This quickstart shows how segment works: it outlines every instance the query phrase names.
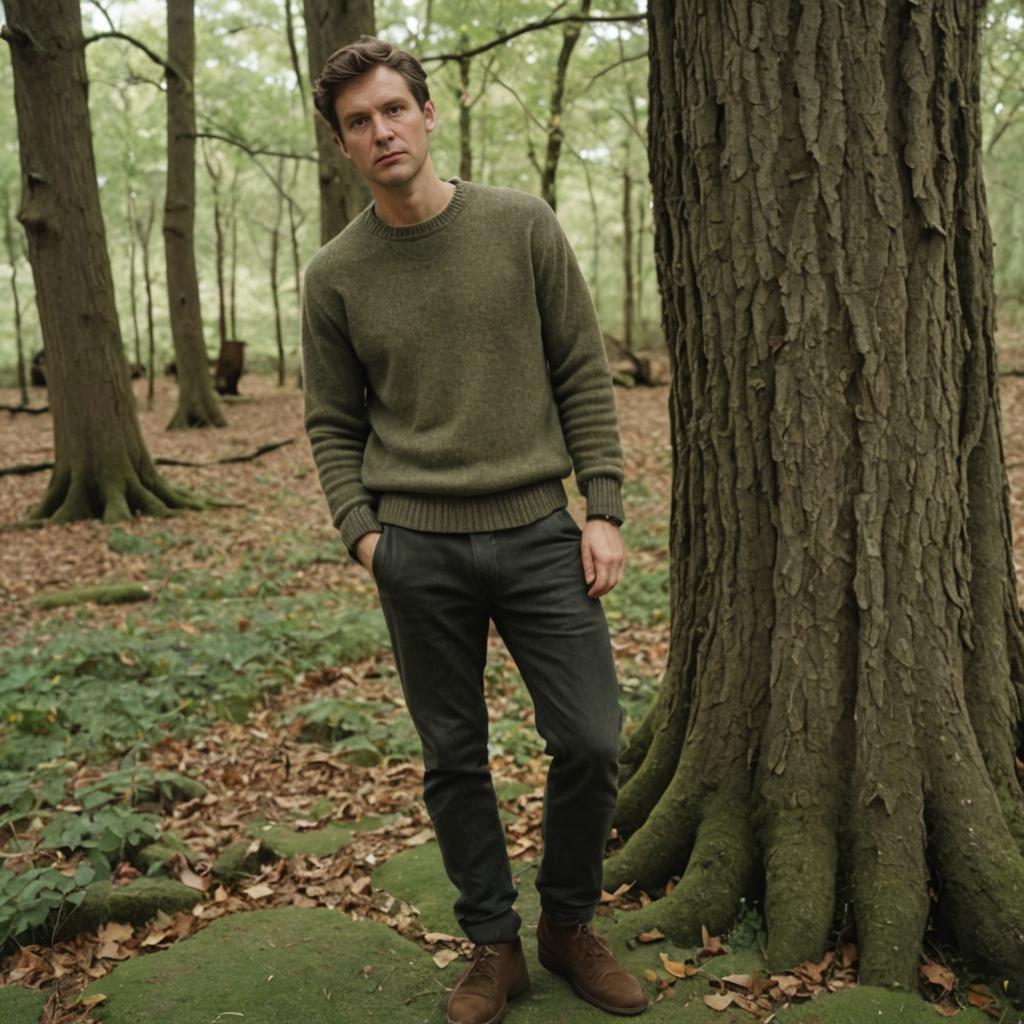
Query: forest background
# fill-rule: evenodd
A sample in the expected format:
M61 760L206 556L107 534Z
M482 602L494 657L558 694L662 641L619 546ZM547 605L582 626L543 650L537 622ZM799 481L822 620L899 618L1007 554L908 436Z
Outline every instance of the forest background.
M258 905L339 906L388 916L371 900L369 859L428 844L426 821L410 801L415 744L395 702L394 670L384 663L379 620L358 618L373 599L365 576L337 556L305 451L294 448L260 463L188 476L223 497L251 507L229 521L223 511L176 524L135 524L107 531L95 524L3 539L5 565L40 569L39 580L64 585L133 569L161 587L142 627L121 611L26 611L32 575L21 572L11 590L20 607L0 632L48 661L20 659L27 690L45 677L56 686L63 671L89 681L75 700L49 710L44 695L25 709L11 762L45 748L41 733L80 752L151 756L150 768L177 769L234 793L231 802L196 795L164 808L164 820L212 858L265 808L262 796L273 789L298 832L325 833L324 821L367 815L366 793L382 793L379 810L391 813L382 838L355 841L339 877L308 867L263 866L259 883L229 893L164 849L163 867L185 885L206 882L208 914ZM137 45L110 36L87 46L93 142L125 350L131 362L146 348L145 261L150 263L158 378L157 410L144 421L153 450L198 459L297 434L295 378L301 269L320 244L316 160L301 8L296 0L196 4L198 129L196 246L207 349L214 356L219 335L246 340L248 370L276 370L278 324L289 371L283 392L268 377L243 378L244 403L225 405L230 429L169 436L163 430L174 385L161 374L172 357L160 229L166 162L162 70ZM646 146L647 42L639 3L590 5L591 16L624 19L585 25L570 64L559 128L564 140L556 192L558 214L574 246L608 334L640 351L663 349L654 265ZM463 62L430 58L469 50L514 28L568 11L568 4L377 2L377 33L424 58L441 118L431 147L439 173L540 193L554 74L564 37L561 27L528 32ZM607 603L630 718L636 722L665 664L669 449L664 388L617 393L627 454L627 540L634 571ZM1005 367L1017 368L1016 342L1024 325L1024 129L1024 8L1000 1L987 7L982 85L986 174ZM0 55L0 208L12 230L0 278L0 388L15 386L14 299L7 284L16 273L26 352L42 347L16 212L20 187L10 63ZM495 648L488 672L498 723L495 739L507 810L521 812L516 855L532 858L539 805L539 749L525 738L529 711L516 691L512 664ZM76 826L64 812L43 815L50 849L100 847L119 881L144 867L140 847L155 836L155 820L133 810L129 835L103 807L113 790L89 768L55 789L33 780L32 798L56 805L65 783L98 801ZM162 947L191 933L178 917L130 936L98 932L98 948L79 945L75 954L43 950L39 962L8 961L5 981L52 981L62 969L99 978L110 967L101 951ZM82 5L85 34L126 33L157 53L166 52L165 5L157 0ZM126 681L174 679L182 705L139 708L111 698L110 627L117 632L117 671ZM48 426L41 417L9 417L4 452L42 451ZM202 738L145 751L158 726L178 714L212 726ZM1015 521L1021 516L1017 383L1005 407ZM5 520L24 513L45 476L14 481L2 503ZM284 686L245 722L255 694L231 692L236 675ZM350 788L325 770L324 750L364 777ZM953 1000L944 965L928 961L933 996ZM340 627L322 596L344 577ZM109 702L102 723L88 702L99 693ZM66 550L55 552L40 535L67 537ZM352 793L352 803L325 809L337 792ZM218 227L222 244L224 289L218 290ZM853 963L840 943L834 961L844 971ZM84 819L98 830L70 841ZM409 925L401 902L387 919ZM298 732L324 745L296 748ZM208 671L218 688L212 703L205 692ZM662 996L676 974L653 981Z

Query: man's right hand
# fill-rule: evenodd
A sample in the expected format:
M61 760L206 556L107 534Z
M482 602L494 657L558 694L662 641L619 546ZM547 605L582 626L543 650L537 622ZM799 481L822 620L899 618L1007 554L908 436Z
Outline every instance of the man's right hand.
M359 538L356 544L356 556L365 569L370 573L371 577L375 579L372 568L372 562L374 551L382 536L382 531L370 531Z

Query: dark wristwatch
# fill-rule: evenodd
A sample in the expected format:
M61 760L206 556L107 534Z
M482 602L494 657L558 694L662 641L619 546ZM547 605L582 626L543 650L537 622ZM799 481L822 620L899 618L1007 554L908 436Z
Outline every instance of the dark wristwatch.
M613 515L607 514L602 514L594 513L596 514L591 514L586 517L588 521L594 519L599 519L608 521L612 523L617 527L621 527L623 524L623 520Z

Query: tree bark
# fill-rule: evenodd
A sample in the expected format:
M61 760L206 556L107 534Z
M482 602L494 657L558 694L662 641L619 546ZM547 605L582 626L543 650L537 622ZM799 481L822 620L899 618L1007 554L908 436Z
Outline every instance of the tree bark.
M728 927L741 896L763 898L773 967L819 958L847 900L856 926L862 982L915 987L923 932L930 912L969 957L1018 987L1024 985L1024 796L1013 762L1024 699L1022 624L1013 575L1007 481L1000 437L990 239L980 161L978 5L951 0L880 0L844 6L818 1L682 5L656 0L651 4L650 159L663 322L673 368L672 631L668 666L658 698L626 749L618 822L629 841L607 865L605 887L633 880L652 890L681 872L679 884L638 916L685 941Z
M570 61L581 32L582 24L570 22L566 26L556 66L550 103L548 130L544 164L541 176L541 195L554 211L557 206L557 174L563 138L562 120L565 85ZM581 0L580 15L589 15L591 0Z
M334 142L329 125L318 115L315 119L316 139L319 157L319 170L321 225L321 244L326 243L343 229L370 201L369 193L362 179L349 162L343 158ZM361 34L374 35L375 23L373 0L304 0L303 8L306 28L310 81L315 82L331 54L344 45L356 41Z
M284 159L279 157L276 176L278 184L276 196L275 218L270 234L270 254L269 267L270 285L274 314L275 336L277 352L277 382L279 387L284 386L285 380L285 358L279 290L279 255L284 202Z
M7 0L5 37L11 48L23 189L19 219L26 230L45 350L47 379L54 426L55 466L48 488L33 517L61 522L100 516L106 523L127 519L134 512L164 516L181 507L199 507L199 503L170 486L157 473L141 436L124 353L105 238L92 145L80 9L77 0L53 0L43 6L30 0Z
M146 298L147 326L147 408L152 411L155 394L155 342L153 286L150 258L150 243L155 216L155 201L151 198L147 205L147 214L144 222L140 216L134 222L142 256L143 279Z
M463 58L459 62L459 86L456 92L459 114L460 170L459 175L462 180L472 180L472 131L471 114L472 103L470 92L471 58ZM468 48L468 36L464 31L460 36L460 48Z
M18 257L11 220L9 195L5 189L3 193L3 222L4 242L8 260L11 266L11 288L14 311L14 329L16 348L16 361L17 383L19 389L21 405L27 407L31 403L28 391L28 376L26 372L24 353L24 343L20 299L17 283Z
M634 345L634 313L635 292L633 266L632 181L629 170L629 147L626 146L626 164L623 174L622 214L623 222L623 346L626 351L632 353Z
M203 331L194 244L195 194L195 106L193 87L195 44L193 0L167 0L168 68L166 77L167 91L167 181L163 228L170 317L179 389L178 406L167 429L226 425L213 389Z

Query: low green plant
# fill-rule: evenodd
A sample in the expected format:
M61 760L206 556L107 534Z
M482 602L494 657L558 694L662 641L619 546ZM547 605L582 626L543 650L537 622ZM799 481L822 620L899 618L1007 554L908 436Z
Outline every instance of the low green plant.
M55 815L43 828L40 838L41 849L95 850L111 864L127 857L141 846L156 840L160 834L160 816L152 812L142 811L123 804L113 804L95 809L92 813L63 811Z
M77 865L72 875L65 874L51 867L29 867L19 873L0 867L0 950L12 939L41 926L53 915L59 916L66 905L77 906L85 896L84 887L96 877L96 871L92 865L84 862Z

